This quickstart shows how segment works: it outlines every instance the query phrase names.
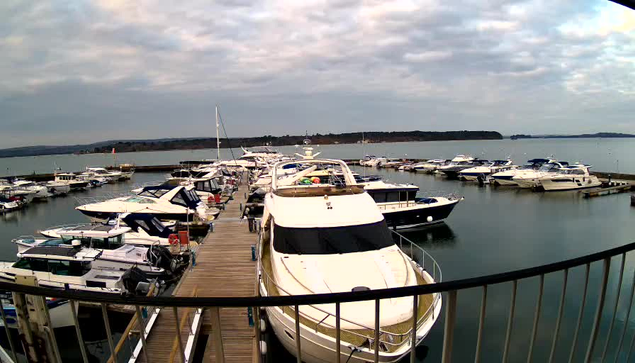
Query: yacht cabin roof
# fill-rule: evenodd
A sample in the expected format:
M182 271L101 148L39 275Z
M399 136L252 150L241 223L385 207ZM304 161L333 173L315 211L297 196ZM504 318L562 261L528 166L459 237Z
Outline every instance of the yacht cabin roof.
M52 260L81 261L94 261L101 253L101 251L87 248L75 248L68 246L63 246L39 246L33 247L19 254L22 258L42 258Z
M95 238L110 238L119 236L131 231L130 227L117 226L113 225L99 224L92 224L90 225L83 225L70 227L61 229L58 233L61 237L62 236L90 237Z

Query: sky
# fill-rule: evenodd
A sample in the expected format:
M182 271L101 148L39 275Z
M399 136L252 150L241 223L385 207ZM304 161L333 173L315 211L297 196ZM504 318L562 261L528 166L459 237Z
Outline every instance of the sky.
M607 1L591 0L466 1L310 0L246 0L192 1L116 0L26 1L2 0L0 4L0 148L33 145L79 144L116 139L215 136L214 106L218 104L229 137L363 131L420 130L494 130L506 135L517 133L579 133L605 131L635 132L635 11Z

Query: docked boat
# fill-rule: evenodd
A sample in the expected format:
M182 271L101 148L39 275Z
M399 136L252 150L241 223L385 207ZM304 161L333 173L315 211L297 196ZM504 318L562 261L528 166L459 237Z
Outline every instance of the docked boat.
M421 198L417 198L418 186L410 184L396 184L386 183L381 180L373 181L362 183L366 191L375 201L383 215L388 226L395 229L410 229L419 228L424 226L442 222L448 217L456 205L460 202L461 198L437 197Z
M568 163L563 161L550 160L550 162L544 164L537 170L525 170L521 173L519 173L511 179L521 188L537 188L541 186L540 179L549 177L553 175L557 174L560 169L568 167Z
M575 164L571 166L560 169L557 174L540 178L540 184L545 191L556 191L573 190L597 187L603 185L597 177L589 173L590 165Z
M357 291L392 288L434 283L434 279L397 247L384 219L374 201L355 180L347 165L340 160L305 160L306 164L315 166L329 164L334 167L322 169L342 170L344 175L334 183L318 180L309 185L298 180L294 183L278 184L277 172L279 164L273 169L272 188L266 196L259 246L260 256L259 272L260 278L259 288L262 296L300 295ZM382 332L379 342L374 343L375 300L341 304L341 356L336 361L361 363L373 361L376 347L380 362L396 362L409 352L413 316L417 318L416 333L417 345L426 337L439 316L441 308L441 294L420 296L417 311L413 311L412 297L381 300L378 324ZM288 307L267 307L266 312L272 329L284 347L298 357L297 346L301 347L302 360L309 363L334 362L336 337L335 304L299 306L300 321L295 321L295 310ZM299 326L300 343L296 342L296 326Z
M488 164L477 166L471 168L465 169L459 172L459 178L469 181L477 181L478 178L482 178L484 180L489 176L496 173L503 171L510 170L517 168L510 159L506 160L493 160Z
M119 182L122 178L122 172L117 170L108 170L102 167L87 167L84 173L88 176L96 178L101 178L110 182Z
M16 192L23 191L30 195L33 200L47 200L51 195L47 187L38 184L32 181L19 179L15 179L13 183Z
M174 266L171 253L163 247L158 246L136 246L126 244L125 235L132 230L126 226L101 224L87 224L57 229L56 234L60 237L54 238L36 238L32 236L24 236L11 240L18 248L18 257L33 247L50 247L79 248L88 250L93 249L101 252L93 263L94 267L106 270L126 270L136 266L149 276L160 276L177 270L176 260Z
M54 181L47 183L47 186L51 192L56 193L59 187L59 194L64 194L64 192L73 191L83 190L87 188L89 184L89 181L83 179L72 173L55 173L55 177ZM62 187L66 184L67 188ZM56 189L52 192L51 189Z
M13 211L19 209L20 209L21 205L16 201L2 196L1 194L0 196L0 214L2 214Z
M482 164L476 164L475 161L476 159L470 156L462 155L458 155L448 163L437 168L438 171L443 173L450 179L456 179L461 171Z
M168 248L172 254L180 254L197 245L196 241L181 241L182 238L170 227L166 225L154 216L150 214L134 213L126 213L118 216L115 220L110 220L105 223L98 223L97 226L104 225L114 225L118 223L131 229L123 235L122 243L129 245L150 247L153 246L160 246ZM40 234L49 238L61 238L61 232L72 228L90 228L96 223L84 223L82 224L55 226L44 229L39 231Z
M20 258L15 262L0 262L0 281L15 282L16 276L33 276L37 278L39 286L69 290L76 290L111 293L115 294L130 293L137 293L146 294L152 282L143 272L136 268L132 268L126 271L105 270L94 267L93 264L102 252L94 249L90 249L59 247L33 247L22 253Z
M75 208L94 220L104 221L116 218L118 214L129 213L140 213L151 214L162 220L192 221L196 218L210 223L221 211L217 209L207 207L198 196L192 186L178 186L174 187L165 185L144 187L139 194L131 196L111 199L103 202L85 204Z
M413 167L413 170L418 173L424 173L431 174L438 170L438 168L446 164L448 162L444 159L431 159L424 162L415 164Z
M530 172L536 171L546 163L552 162L556 162L556 160L537 158L539 159L532 159L528 160L526 164L518 168L514 168L494 173L491 176L497 184L502 185L506 185L515 186L519 185L512 179L515 177L523 174L529 171Z

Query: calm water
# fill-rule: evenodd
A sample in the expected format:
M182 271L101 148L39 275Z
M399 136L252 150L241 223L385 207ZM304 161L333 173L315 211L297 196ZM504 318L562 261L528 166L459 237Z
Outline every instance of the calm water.
M384 155L391 157L430 158L451 158L457 154L471 154L476 157L495 159L511 157L518 163L522 163L528 159L553 155L562 160L592 164L595 170L631 173L635 173L635 159L631 157L635 152L635 139L542 139L513 141L507 139L486 141L456 141L360 144L332 145L316 146L317 151L322 151L322 157L351 158L362 158L365 154ZM0 176L29 174L34 173L50 173L57 167L67 171L83 170L86 166L114 165L115 159L112 154L93 154L89 155L57 155L0 159ZM216 150L185 150L154 152L122 153L116 155L116 163L132 163L139 165L175 164L183 160L197 160L216 157ZM292 154L298 150L292 146L276 148L287 154ZM233 157L228 149L223 149L220 156L225 159ZM243 152L239 149L234 149L234 156L239 157Z
M529 191L502 187L480 187L474 184L446 180L440 177L384 170L356 169L361 173L382 174L391 181L418 184L425 194L455 193L465 197L444 224L406 235L426 249L437 259L443 271L444 281L506 271L538 265L579 256L631 242L635 233L635 208L630 207L628 193L585 200L575 192L552 193L534 193ZM129 190L134 184L163 179L163 174L136 174L131 182L105 186L64 198L53 199L45 203L33 204L26 210L0 217L0 228L3 232L0 250L0 259L15 259L15 248L10 242L11 238L24 234L33 234L36 230L55 224L87 221L82 215L74 210L76 202L73 196L97 196ZM483 362L500 361L510 300L511 284L490 287L483 347ZM525 361L527 352L537 295L538 279L519 283L514 333L512 337L510 362ZM456 362L471 361L476 340L481 291L466 291L459 294L459 308L454 353ZM562 274L546 277L542 314L534 358L535 362L547 361L560 295ZM564 317L556 361L567 361L581 298L583 269L575 269L570 276ZM576 362L582 359L597 299L599 266L593 267L582 334L578 346ZM440 360L443 323L441 318L425 341L425 347L420 350L419 362L436 362ZM623 291L615 332L621 332L626 311L626 302L631 285ZM634 271L635 261L628 261L624 279L630 283ZM600 354L604 343L609 321L604 319L598 349ZM619 258L612 264L611 285L616 285ZM422 156L448 155L458 152L449 150L433 154L430 150L422 151ZM605 310L608 314L612 309L615 297L611 292ZM480 145L525 145L505 141L498 143L485 142ZM420 144L429 147L429 143L415 144L392 144L393 147L413 147ZM333 155L325 149L324 156L345 157L350 155ZM613 333L612 347L618 343L617 333ZM175 156L173 160L186 159L187 153ZM634 332L629 330L626 339L627 346ZM464 147L480 143L459 143ZM173 161L156 159L158 163L168 163ZM347 148L353 153L353 146L342 146L338 148ZM172 153L147 153L154 156ZM537 152L528 157L544 155ZM271 350L280 351L273 345ZM102 348L108 350L106 343Z

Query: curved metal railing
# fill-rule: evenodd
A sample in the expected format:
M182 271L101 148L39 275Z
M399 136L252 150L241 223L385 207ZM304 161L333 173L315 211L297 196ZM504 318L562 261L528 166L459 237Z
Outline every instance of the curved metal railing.
M336 312L342 303L405 297L417 297L421 295L440 293L446 294L442 362L450 362L452 356L458 296L460 292L469 289L479 288L483 291L480 310L475 361L480 363L488 286L497 284L512 283L511 302L507 324L503 352L503 361L508 361L510 353L510 343L516 309L516 297L519 281L539 277L541 282L538 291L538 299L532 332L532 339L529 343L529 359L533 353L540 315L545 275L553 273L563 273L562 290L549 362L554 362L554 354L558 341L568 284L569 270L578 267L585 267L586 273L584 283L585 288L581 298L582 304L575 329L575 335L571 355L574 356L583 332L579 334L588 291L589 273L592 264L602 261L600 289L597 290L597 302L587 346L584 361L590 361L600 353L596 349L600 324L603 319L610 318L612 324L601 355L614 354L616 358L626 355L630 359L634 345L623 342L630 323L629 317L635 291L635 275L631 283L630 294L621 294L623 284L628 285L624 278L625 263L633 255L628 253L635 250L635 242L618 247L572 259L508 272L432 284L366 291L290 296L250 297L149 297L120 295L19 285L7 282L0 282L0 289L22 294L68 299L74 302L81 301L99 303L104 307L109 304L178 308L188 307L216 309L220 307L257 307L286 306L297 307L303 305L336 304ZM618 284L611 284L618 296L616 301L624 300L625 296L630 295L627 316L622 330L619 334L619 344L616 349L608 349L616 322L617 303L604 314L611 262L613 258L621 260ZM404 247L404 253L409 253L416 261L418 249ZM433 262L424 254L422 265L431 266ZM412 334L413 341L417 342L416 334ZM107 318L107 311L103 308L103 313ZM433 275L442 273L433 271ZM628 271L632 270L633 266L629 266ZM300 339L298 330L296 338Z

